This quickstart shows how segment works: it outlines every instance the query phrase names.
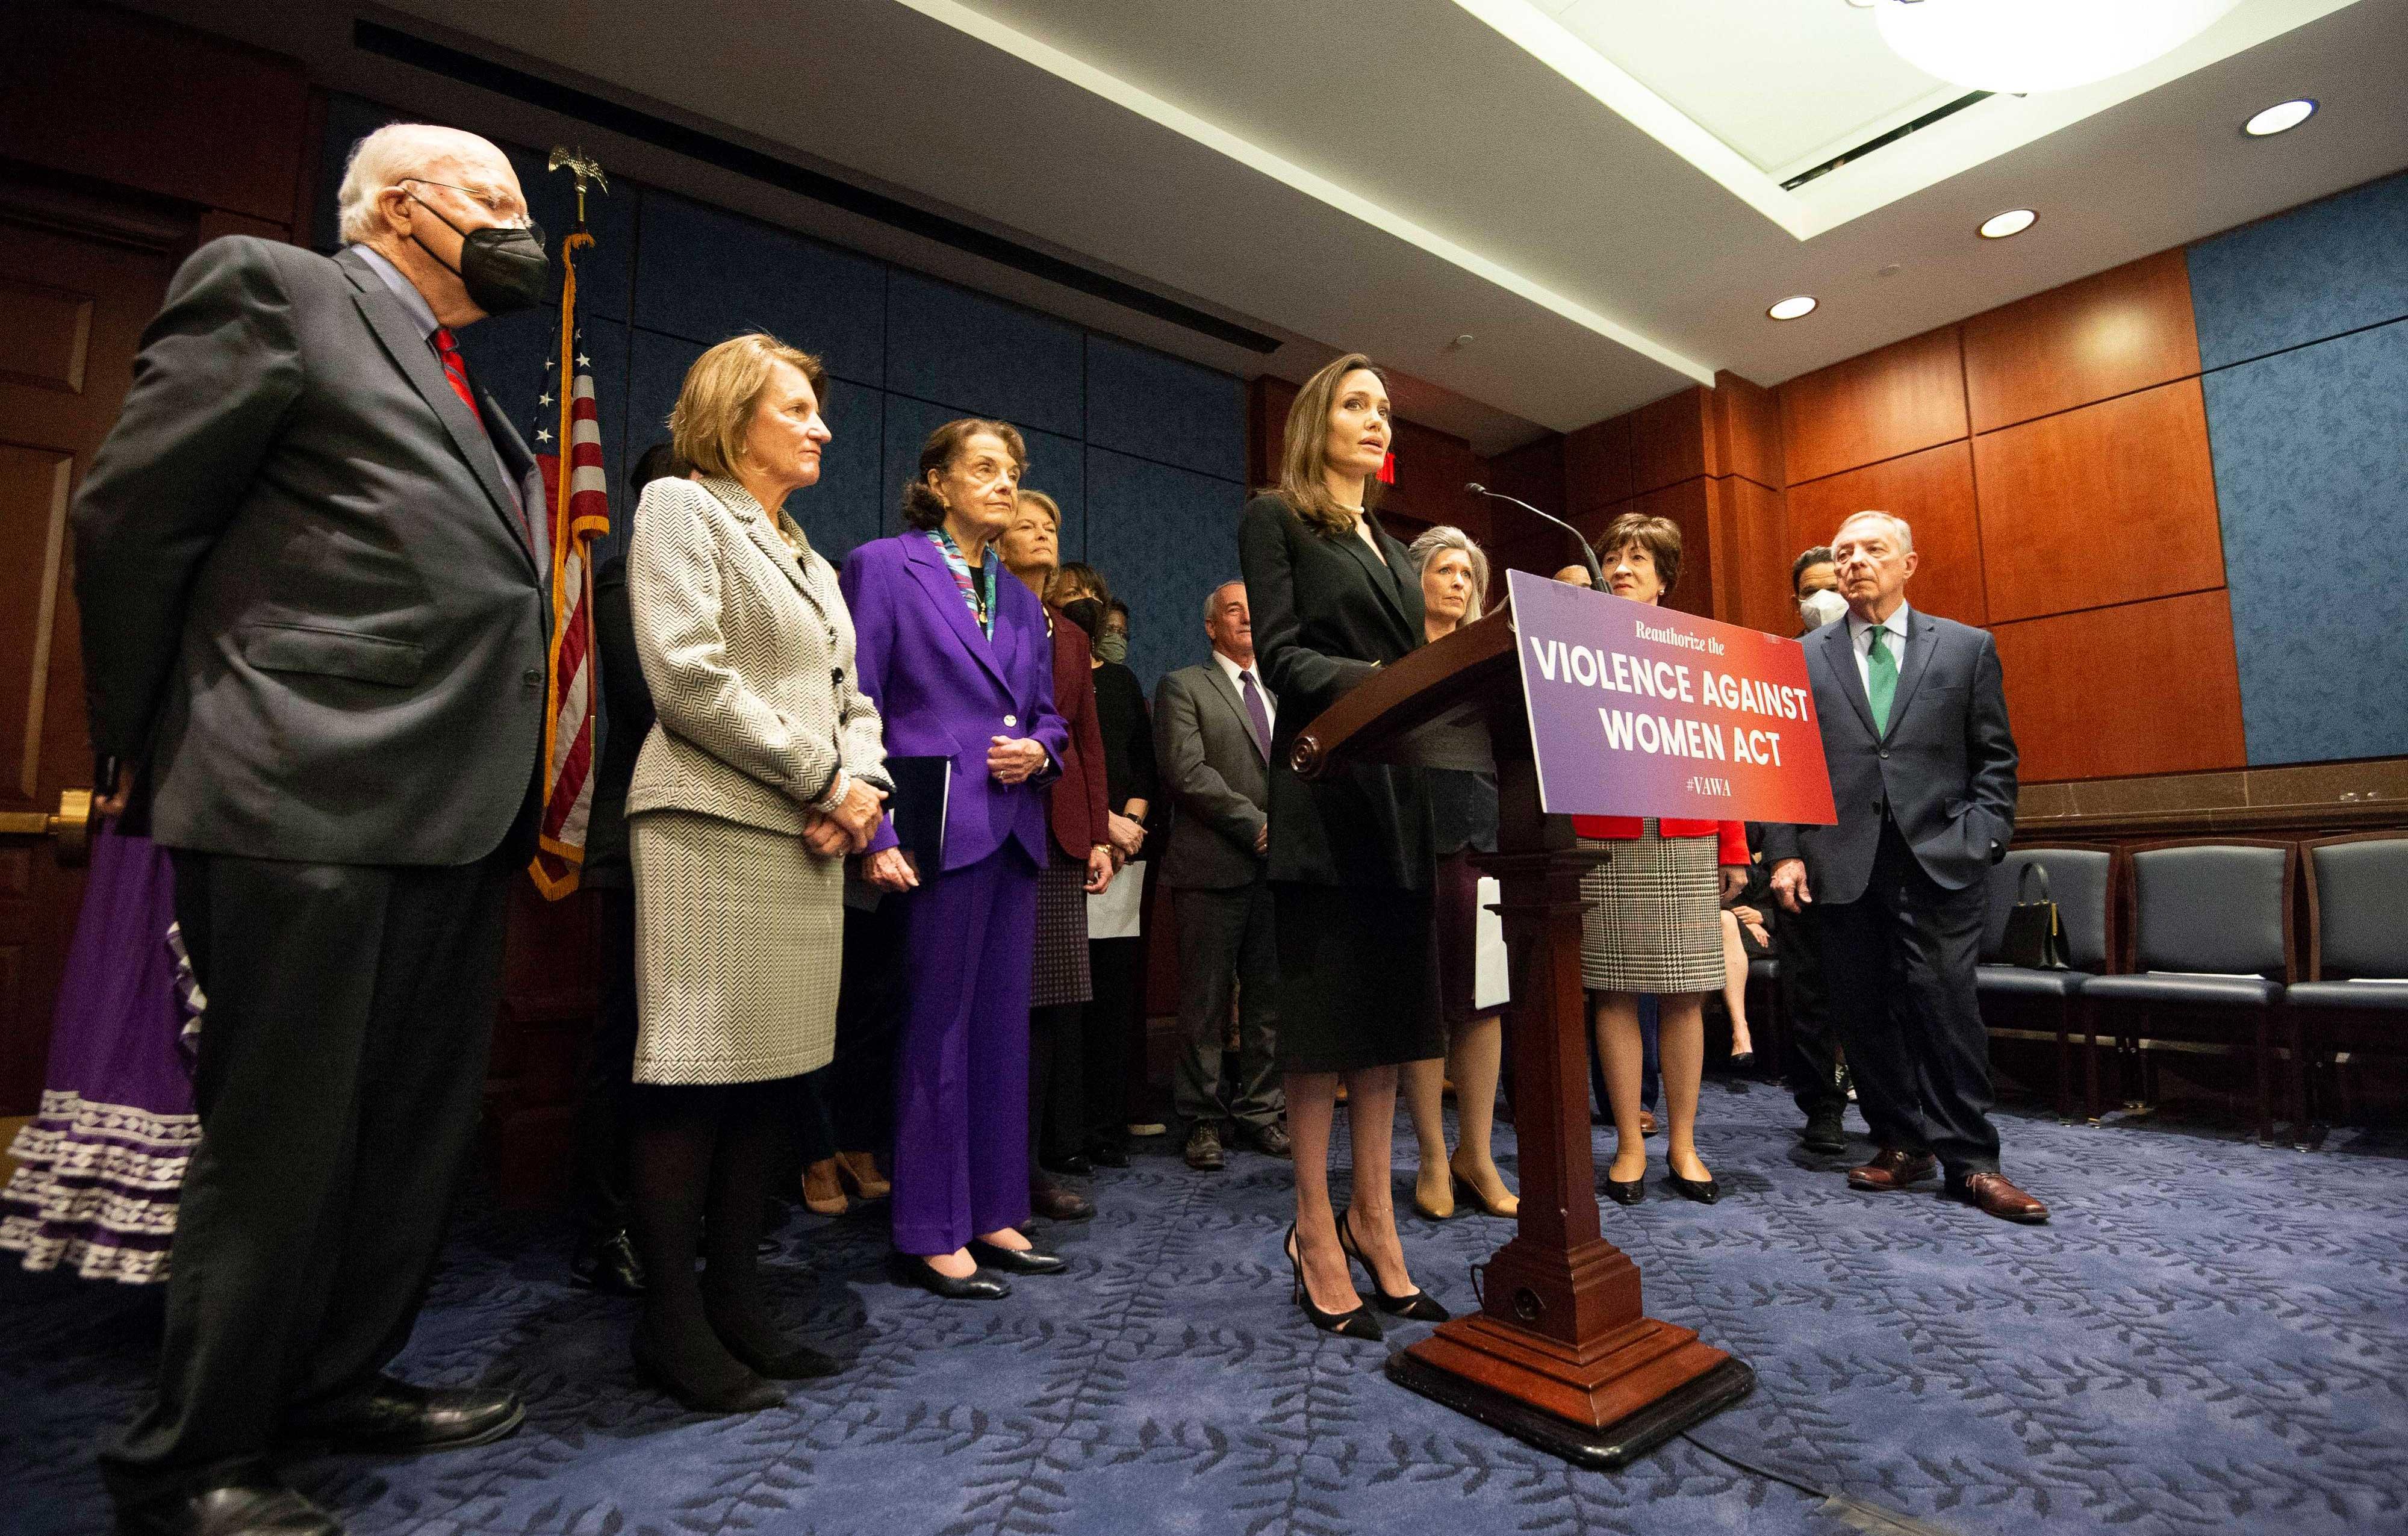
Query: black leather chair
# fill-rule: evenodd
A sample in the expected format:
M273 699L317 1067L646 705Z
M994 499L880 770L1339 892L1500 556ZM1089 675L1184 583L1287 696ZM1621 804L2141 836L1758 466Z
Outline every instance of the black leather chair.
M2086 1107L2090 1124L2100 1118L2096 1040L2083 997L2086 984L2110 968L2113 900L2117 866L2112 848L2084 844L2016 845L1992 869L1988 884L1989 904L1976 976L1981 1001L2046 1008L2055 1023L2057 1045L2057 1110L2061 1120L2071 1118L2071 1037L2078 1032L2085 1040ZM2009 915L2028 880L2036 898L2043 883L2058 909L2069 970L2027 969L2004 962L2003 945ZM2025 874L2033 866L2042 871L2037 877Z
M2315 840L2300 845L2309 919L2303 980L2289 988L2286 1001L2290 1026L2292 1115L2303 1144L2318 1141L2329 1114L2326 1066L2337 1051L2399 1053L2408 1041L2408 832L2384 831Z
M2140 1056L2144 1087L2148 1075L2143 1039L2230 1038L2245 1021L2255 1051L2258 1138L2271 1139L2272 1117L2271 1081L2274 1012L2292 976L2292 912L2295 851L2291 843L2236 838L2143 844L2128 854L2133 911L2128 974L2100 976L2085 983L2082 996L2095 1011L2129 1009L2115 1034Z

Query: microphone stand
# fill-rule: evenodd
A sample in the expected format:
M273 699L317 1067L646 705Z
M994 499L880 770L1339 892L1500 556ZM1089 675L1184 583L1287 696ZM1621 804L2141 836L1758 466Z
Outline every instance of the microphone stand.
M1572 536L1579 550L1581 562L1587 571L1592 591L1608 591L1601 568L1586 538L1568 522L1517 498L1492 491L1478 482L1468 482L1465 487L1468 492L1485 497L1512 503L1555 525Z

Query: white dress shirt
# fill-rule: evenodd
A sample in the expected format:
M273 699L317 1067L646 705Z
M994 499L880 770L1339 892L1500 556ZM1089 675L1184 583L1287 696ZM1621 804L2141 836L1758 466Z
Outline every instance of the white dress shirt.
M1858 678L1869 700L1870 696L1869 662L1871 632L1876 626L1866 623L1851 610L1846 618ZM1885 642L1902 678L1909 628L1909 606L1902 602L1879 627L1889 634Z
M1243 668L1215 648L1211 654L1237 691L1242 705L1245 691L1240 673L1252 673L1255 687L1263 701L1267 715L1275 730L1278 706L1275 696L1264 682L1258 669L1252 667Z

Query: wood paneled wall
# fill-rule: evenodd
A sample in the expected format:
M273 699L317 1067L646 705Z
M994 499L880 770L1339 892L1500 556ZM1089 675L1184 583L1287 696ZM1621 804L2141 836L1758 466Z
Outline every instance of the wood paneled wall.
M2190 287L2182 251L2155 255L1792 380L1771 392L1731 374L1560 438L1561 509L1593 538L1615 514L1636 510L1670 517L1684 532L1685 567L1670 605L1779 634L1795 630L1789 563L1857 510L1885 509L1913 524L1919 559L1909 599L1928 611L1994 630L2000 649L2028 782L2235 768L2244 762L2240 695ZM1569 557L1560 538L1519 530L1501 539L1500 565L1550 573Z

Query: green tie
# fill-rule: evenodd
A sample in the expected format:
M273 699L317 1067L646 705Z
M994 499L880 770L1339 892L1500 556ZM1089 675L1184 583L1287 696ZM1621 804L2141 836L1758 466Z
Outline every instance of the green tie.
M1889 646L1885 628L1876 627L1871 631L1868 661L1868 695L1877 734L1885 737L1898 681L1898 665Z

